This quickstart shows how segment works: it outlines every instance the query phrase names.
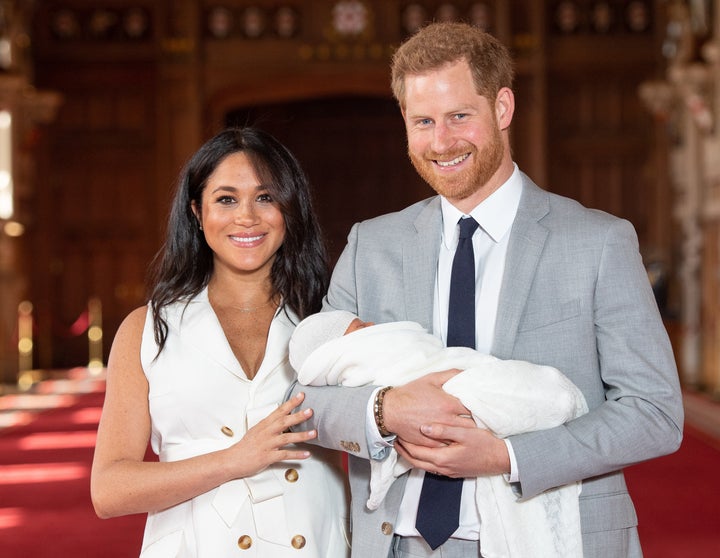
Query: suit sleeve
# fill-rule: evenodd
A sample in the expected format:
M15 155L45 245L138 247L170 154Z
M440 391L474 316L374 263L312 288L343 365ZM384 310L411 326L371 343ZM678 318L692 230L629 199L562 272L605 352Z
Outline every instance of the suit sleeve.
M305 399L300 408L313 408L313 416L299 427L303 430L316 429L319 436L312 442L324 447L348 452L363 458L370 458L365 430L367 405L371 395L377 386L350 387L332 386L306 386L295 383L289 392L290 397L301 391L305 393ZM358 224L355 224L350 232L347 244L334 269L331 284L323 306L323 310L345 310L358 314L356 298L355 279L355 260Z
M523 498L529 498L550 488L612 472L633 464L673 452L679 447L682 438L683 412L680 386L671 346L655 302L639 253L636 233L627 221L615 220L607 229L599 258L592 299L586 319L594 331L595 344L578 348L578 353L586 352L584 359L572 354L564 357L569 364L574 359L597 368L601 382L596 391L605 395L592 403L589 413L556 428L510 437L517 460ZM561 346L554 350L565 351L580 344L572 339L552 338L547 342ZM578 370L578 376L593 377L593 370Z

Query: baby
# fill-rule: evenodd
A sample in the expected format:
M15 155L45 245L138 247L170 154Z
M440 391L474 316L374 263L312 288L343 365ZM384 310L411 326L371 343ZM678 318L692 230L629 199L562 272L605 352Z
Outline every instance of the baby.
M587 412L587 406L581 391L557 369L516 360L502 360L466 347L445 347L439 339L414 322L404 321L373 325L346 311L328 311L309 316L298 325L290 340L290 361L298 374L298 381L305 385L401 385L429 373L456 368L462 370L442 386L445 391L458 398L471 413L478 427L487 429L502 438L515 434L558 426ZM519 554L512 549L526 546L530 540L539 556L544 545L551 556L582 556L578 499L580 483L560 487L520 502L503 475L476 478L476 500L481 518L481 535L484 556L511 556ZM408 470L411 466L393 450L383 461L371 460L370 496L366 506L371 510L377 509L395 478Z

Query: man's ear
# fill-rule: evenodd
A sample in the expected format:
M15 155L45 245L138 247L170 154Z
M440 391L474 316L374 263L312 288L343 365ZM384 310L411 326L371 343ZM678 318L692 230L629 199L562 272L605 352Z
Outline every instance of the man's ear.
M513 91L509 88L505 87L500 89L496 98L495 106L496 116L499 128L503 130L507 129L511 124L514 113L515 104Z

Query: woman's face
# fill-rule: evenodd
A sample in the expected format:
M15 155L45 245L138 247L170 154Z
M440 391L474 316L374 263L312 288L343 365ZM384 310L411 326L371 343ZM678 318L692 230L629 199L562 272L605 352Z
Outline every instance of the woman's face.
M227 156L209 177L202 195L202 208L193 202L192 209L202 226L206 240L214 254L214 264L216 272L224 268L237 273L260 273L268 276L277 251L283 243L285 236L285 224L283 215L271 195L267 186L260 183L249 158L243 151Z

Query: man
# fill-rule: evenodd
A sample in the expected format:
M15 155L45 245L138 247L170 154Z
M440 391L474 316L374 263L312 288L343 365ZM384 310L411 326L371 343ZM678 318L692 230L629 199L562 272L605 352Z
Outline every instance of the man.
M347 310L375 323L399 320L415 320L447 342L462 309L452 301L454 256L467 250L463 222L470 216L480 225L470 236L475 273L474 315L469 329L474 347L503 359L517 359L556 367L581 389L591 411L559 427L499 439L474 425L461 403L440 389L458 371L442 371L390 389L295 386L306 393L305 406L313 408L319 444L348 451L353 503L353 557L482 556L481 518L473 505L474 477L504 474L518 499L524 500L555 487L582 481L580 508L584 557L641 557L636 515L621 471L623 467L675 451L682 440L682 400L673 355L640 258L635 231L628 222L541 190L512 162L508 131L513 117L512 64L507 50L493 37L465 24L437 23L424 28L400 47L393 60L392 83L406 126L409 155L417 171L439 195L398 212L354 225L334 272L324 308ZM370 459L381 459L391 445L415 467L396 481L378 510L364 508L369 489ZM459 503L445 511L445 495L456 491ZM432 531L451 517L450 536ZM446 481L430 498L426 487Z

